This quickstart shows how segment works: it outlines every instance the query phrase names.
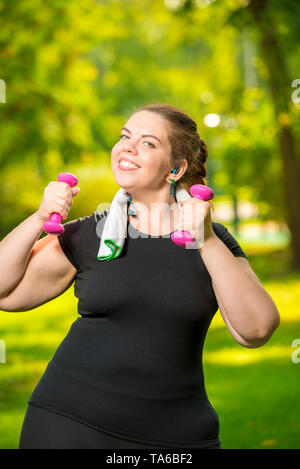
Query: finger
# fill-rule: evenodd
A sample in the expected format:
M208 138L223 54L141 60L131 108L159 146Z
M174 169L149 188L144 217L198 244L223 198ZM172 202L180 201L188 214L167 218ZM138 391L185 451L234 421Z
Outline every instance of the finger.
M79 187L74 187L76 188L72 188L73 197L74 196L75 196L79 193L80 189Z

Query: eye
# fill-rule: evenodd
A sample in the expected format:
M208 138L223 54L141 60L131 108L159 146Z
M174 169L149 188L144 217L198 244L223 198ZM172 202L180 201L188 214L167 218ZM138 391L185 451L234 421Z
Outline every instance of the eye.
M152 142L146 141L143 143L147 143L151 145L153 149L154 147L155 149L155 146ZM128 138L128 136L124 134L123 134L121 135L120 136L120 140L124 139L123 138L123 137Z
M153 146L151 147L154 148L155 148L155 145L152 143L147 141L143 143L148 143Z

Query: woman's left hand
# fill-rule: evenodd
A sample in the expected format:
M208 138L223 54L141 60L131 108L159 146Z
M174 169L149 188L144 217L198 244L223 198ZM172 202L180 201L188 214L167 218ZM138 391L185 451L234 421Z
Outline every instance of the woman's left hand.
M181 208L179 212L177 223L177 230L188 231L191 235L196 241L204 242L208 239L212 237L216 236L213 229L211 219L210 205L209 201L205 201L195 198L191 198L184 201L179 201Z

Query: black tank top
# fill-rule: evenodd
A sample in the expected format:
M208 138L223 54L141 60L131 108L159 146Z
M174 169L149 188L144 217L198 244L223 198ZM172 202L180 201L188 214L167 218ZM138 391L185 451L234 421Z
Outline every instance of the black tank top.
M64 223L65 232L57 238L67 258L77 269L73 290L78 300L78 318L72 325L67 335L58 348L31 397L29 403L58 412L110 434L139 442L178 447L210 447L219 443L219 419L206 394L202 364L202 353L206 333L218 306L210 277L198 249L185 249L174 244L169 235L157 236L145 235L138 231L128 222L128 230L122 253L118 258L107 261L99 261L97 257L102 229L108 212L105 211ZM237 242L222 224L212 222L214 232L235 256L247 257Z

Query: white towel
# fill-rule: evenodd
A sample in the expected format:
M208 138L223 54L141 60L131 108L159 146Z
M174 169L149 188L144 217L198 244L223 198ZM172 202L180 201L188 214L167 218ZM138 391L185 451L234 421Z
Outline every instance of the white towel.
M97 256L98 260L111 260L119 257L122 251L127 233L127 225L128 217L127 208L128 194L122 187L114 196L110 209L105 221L104 227L102 232L99 250ZM177 184L175 188L177 202L184 201L192 197L189 194L181 185ZM179 210L183 208L178 204Z

